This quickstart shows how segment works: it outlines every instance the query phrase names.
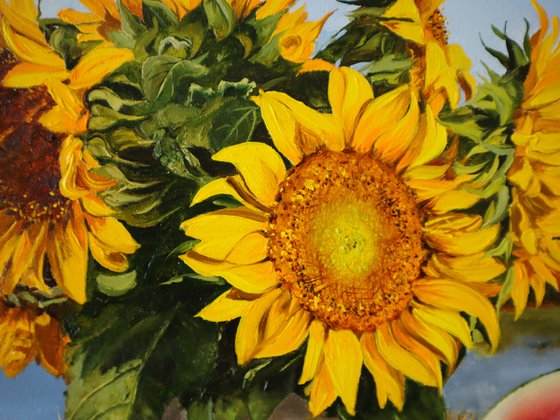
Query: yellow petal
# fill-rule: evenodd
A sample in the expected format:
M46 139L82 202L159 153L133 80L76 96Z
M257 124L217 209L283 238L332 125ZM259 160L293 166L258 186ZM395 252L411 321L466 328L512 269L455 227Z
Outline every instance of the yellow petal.
M413 93L411 99L410 106L403 118L394 125L391 129L380 136L374 144L374 153L379 156L382 160L392 164L400 158L410 146L418 131L420 111L417 99Z
M469 349L473 346L470 329L468 324L464 318L459 313L422 305L416 305L413 310L413 316L427 325L432 325L445 331L457 338Z
M235 299L235 293L232 293L232 289L229 289L201 310L196 316L208 321L215 322L222 322L229 321L244 316L252 305L252 301L243 299Z
M45 37L38 25L36 21L37 11L34 4L32 5L35 10L31 10L29 6L30 0L25 0L24 8L18 0L17 8L15 1L10 5L4 0L0 0L0 13L14 30L21 34L25 34L30 39L40 44L46 45Z
M253 264L262 261L267 258L268 252L268 238L261 232L255 232L249 234L241 239L241 241L235 245L225 257L225 261L241 265Z
M378 327L374 334L377 348L382 358L390 365L394 368L410 378L424 385L429 386L436 387L438 382L432 371L414 354L401 347L396 341L390 328L388 322Z
M252 302L250 307L241 319L237 331L235 341L235 347L238 364L242 365L251 360L261 343L263 332L262 328L263 320L274 301L279 298L282 293L281 289L275 289Z
M276 148L294 165L300 162L304 155L304 150L302 149L301 128L303 128L309 137L313 137L320 144L324 144L331 150L338 151L344 149L344 133L341 123L331 115L322 114L283 93L277 92L261 92L260 96L255 96L251 98L260 108L262 117Z
M354 69L347 67L334 68L330 73L328 88L328 95L333 114L339 118L343 123L345 132L345 138L350 139L363 106L369 101L373 99L373 91L371 86L367 79Z
M9 234L2 235L3 244L0 250L0 269L2 273L9 273L9 267L15 253L19 252L24 243L23 233L11 231ZM3 275L0 282L0 292L3 296L11 293L17 284L19 279L11 275ZM7 266L8 270L6 270Z
M397 343L412 354L416 356L430 371L436 382L437 388L441 391L443 384L443 380L441 370L441 366L438 358L433 351L428 348L410 335L403 326L400 320L391 321L391 330L394 338Z
M522 263L515 261L513 266L514 272L514 282L513 287L511 292L511 296L515 307L515 319L517 320L522 314L526 307L529 294L529 278L526 267Z
M402 313L400 318L402 325L406 330L408 334L434 350L447 365L453 370L458 357L458 348L455 341L448 333L441 329L428 323L414 317L411 312L407 310Z
M336 393L341 397L346 409L351 415L355 415L355 407L359 382L363 360L360 344L354 332L347 330L329 330L328 334L324 347L324 352L325 362L333 382Z
M497 315L495 309L488 299L481 294L464 284L450 280L440 279L424 279L414 284L414 292L417 298L427 304L443 309L461 312L465 312L479 319L484 326L488 335L494 352L499 344L500 332Z
M66 69L45 65L26 63L22 63L16 65L7 73L2 81L2 86L9 88L27 88L45 84L53 79L64 80L68 78L69 73Z
M408 86L404 85L368 102L364 108L356 124L353 137L351 141L352 148L359 152L369 152L374 144L380 136L392 129L396 123L402 119L409 108L411 99L411 92Z
M77 120L79 119L85 110L84 104L80 96L78 95L66 85L57 80L51 80L47 85L50 94L57 104L63 108L72 119Z
M301 385L306 383L315 377L321 359L323 355L323 350L325 339L325 326L321 321L313 320L310 325L309 330L309 337L302 372L298 383Z
M426 122L426 131L424 137L420 139L420 147L419 152L407 167L408 168L412 168L429 162L441 155L447 145L447 133L445 127L438 122L430 108L426 108L425 118ZM421 131L418 132L422 134Z
M336 68L333 64L327 61L320 59L313 59L304 62L300 68L298 74L310 72L325 71L330 71Z
M337 394L330 374L325 362L323 362L319 368L318 372L312 384L309 406L309 410L314 417L319 415L330 406L336 400Z
M213 159L217 161L230 163L235 166L251 192L260 202L266 206L271 206L274 204L280 182L282 182L286 173L286 168L281 158L275 150L263 143L251 142L236 145L225 148L214 155Z
M211 260L193 252L188 253L179 257L184 262L196 272L204 276L218 276L222 277L230 284L236 288L245 292L257 294L266 292L278 285L277 275L271 262L269 261L247 265L239 265L221 261Z
M194 251L209 258L217 260L225 260L227 256L232 250L235 245L241 241L248 235L254 232L265 231L268 223L267 219L262 213L251 210L244 207L239 208L218 210L213 212L200 215L186 221L181 224L181 229L185 230L185 235L201 240L201 242L195 246Z
M414 0L398 0L384 12L382 17L386 19L379 22L386 26L402 38L409 39L418 44L424 44L424 30L419 11Z
M295 0L268 0L263 3L261 7L257 10L256 15L256 19L260 20L265 18L279 13L283 11L288 8L295 3Z
M208 183L199 189L192 201L191 206L198 204L212 197L219 195L230 195L245 206L258 209L263 207L248 191L241 176L236 175L228 177L219 178Z
M296 313L284 320L282 327L271 337L264 341L261 347L257 352L254 357L259 358L275 357L284 355L296 350L301 346L307 337L309 332L310 319L311 319L310 313L303 309L299 309Z
M85 215L90 232L98 239L104 248L111 251L132 254L139 248L139 244L135 241L122 223L113 217L95 217L85 214Z
M505 272L505 266L495 258L487 257L483 252L466 256L450 256L443 254L434 254L429 262L430 273L437 273L437 274L429 274L434 277L450 278L468 282L487 282L497 277Z
M58 284L66 293L69 297L82 305L86 300L86 283L88 252L87 232L85 228L85 223L80 210L74 205L73 217L64 225L57 226L48 246L48 250L49 262L53 271L53 275Z
M95 14L78 11L71 9L67 8L59 11L58 15L64 22L69 23L74 25L87 24L94 24L99 22L99 16L95 15Z
M54 67L58 69L58 71L66 69L65 63L61 56L54 52L45 42L38 42L16 32L10 27L6 20L2 22L4 39L11 52L24 62L40 65Z
M126 271L129 266L127 258L125 254L108 249L100 240L90 233L88 233L88 237L89 249L94 259L102 266L112 271L121 273Z
M499 226L495 225L482 229L483 219L478 215L455 213L447 215L433 218L427 222L424 228L424 235L429 246L437 250L454 255L466 255L475 254L486 250L494 244L499 233Z
M98 83L107 75L114 71L127 61L131 61L134 57L133 52L127 49L108 46L102 46L93 49L81 58L77 65L73 69L70 75L70 86L75 89L89 88Z
M364 333L361 338L361 346L364 359L364 363L374 378L376 391L379 407L384 409L388 398L400 412L404 404L404 392L405 388L403 375L386 363L378 352L373 333Z

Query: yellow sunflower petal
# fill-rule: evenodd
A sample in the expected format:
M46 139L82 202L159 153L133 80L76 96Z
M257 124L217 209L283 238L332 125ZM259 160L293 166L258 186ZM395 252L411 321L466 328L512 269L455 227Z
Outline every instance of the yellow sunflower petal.
M248 207L255 208L259 204L253 196L248 192L243 180L239 175L229 177L219 178L208 183L199 189L194 198L192 199L191 206L193 206L218 195L230 195L244 205Z
M301 309L294 314L288 317L283 324L282 328L271 337L264 341L261 347L257 352L254 357L258 358L275 357L284 355L296 350L301 346L307 337L309 332L310 319L311 317L308 311Z
M232 288L222 294L212 302L203 308L196 316L208 321L215 322L222 322L229 321L244 316L252 305L252 301L248 300L232 298Z
M397 343L412 354L418 357L421 362L428 368L435 379L437 388L441 391L443 386L443 379L441 371L441 367L439 359L433 351L417 340L410 335L403 326L401 320L395 320L391 322L391 330L394 338Z
M56 228L48 246L49 262L53 270L53 274L57 283L66 293L71 298L82 305L86 300L86 278L87 272L88 250L87 233L84 220L80 210L74 206L73 219L64 225L58 225Z
M218 276L222 277L230 284L236 288L245 292L257 294L266 292L275 287L278 283L276 271L270 261L247 265L239 265L221 261L212 260L195 253L191 252L180 257L183 261L196 272L204 276Z
M478 293L466 285L451 280L439 279L425 279L414 284L414 294L424 303L443 309L465 312L479 319L484 326L488 335L493 350L496 350L499 342L500 332L497 315L494 306L483 295Z
M261 92L260 96L255 96L251 98L260 108L262 117L275 145L282 154L294 165L300 162L304 154L301 142L301 128L305 129L306 135L325 145L331 150L342 150L344 146L344 133L341 123L331 115L323 114L313 109L283 93L277 92Z
M37 11L34 4L33 5L34 10L30 10L30 0L25 0L24 8L19 1L17 7L15 1L8 3L4 0L0 0L0 12L12 28L20 34L25 34L30 39L40 44L46 45L45 37L38 25L36 21Z
M271 206L274 204L280 182L284 179L286 172L285 166L281 158L276 151L269 146L263 143L252 142L250 143L244 143L224 148L213 156L214 160L233 164L239 172L248 188L259 201L266 206Z
M5 76L2 80L2 86L10 88L27 88L45 84L53 79L64 80L68 78L69 72L64 68L55 67L47 65L27 63L21 63L13 67Z
M405 375L422 384L428 386L436 387L438 382L432 371L414 354L406 350L397 343L387 322L378 327L374 334L377 348L382 358L391 366Z
M127 256L121 252L116 252L113 250L109 249L96 237L90 233L88 233L88 239L89 249L94 259L102 266L114 272L123 272L127 270L129 266Z
M528 298L529 294L529 277L525 266L521 262L516 261L513 266L514 270L514 282L513 287L511 292L511 296L515 307L515 319L518 319L526 308Z
M281 12L285 10L295 3L295 0L268 0L263 3L261 7L257 10L256 15L256 19L259 20L263 19Z
M420 112L417 100L413 94L409 108L401 120L396 123L394 127L379 137L374 145L374 152L383 160L392 164L400 158L410 146L418 131L418 123Z
M10 274L6 269L13 258L14 253L18 252L18 250L22 248L24 239L23 234L18 232L19 233L12 233L3 241L3 245L0 249L0 271L7 274L2 276L0 283L0 291L2 295L10 294L16 286L19 279ZM5 238L7 235L3 235Z
M312 384L309 405L309 410L314 417L318 416L331 405L337 399L337 392L335 391L335 387L325 362L323 362L318 371Z
M248 235L254 232L261 232L266 230L267 220L262 213L251 210L244 207L230 209L225 209L197 216L182 223L181 226L187 236L202 240L195 246L194 251L209 258L217 260L225 260L228 254L232 251L233 247L241 241Z
M409 108L412 97L411 92L408 86L404 85L372 100L368 104L364 109L356 125L351 143L353 149L359 152L369 152L374 144L381 135L387 132L399 121L403 118Z
M261 344L262 336L262 324L263 320L274 301L279 298L282 293L281 289L276 289L251 302L251 305L247 311L240 320L235 339L235 349L237 356L238 364L242 365L250 361Z
M404 378L402 374L390 366L381 356L378 351L374 337L372 333L364 333L361 338L362 351L364 359L364 363L374 378L376 391L379 407L384 409L388 398L400 412L404 404Z
M468 282L487 282L495 278L504 273L506 269L504 265L495 258L487 257L483 252L466 256L450 256L442 254L434 254L428 263L431 277L438 277L451 278Z
M359 382L363 360L360 344L354 332L347 330L329 330L327 338L324 347L324 355L326 364L334 385L337 394L341 397L346 409L351 415L355 415L355 407Z
M406 330L408 334L412 336L434 350L452 370L457 362L458 354L458 348L454 339L445 331L435 326L414 317L410 311L404 311L400 318L402 325Z
M70 75L70 86L74 89L88 88L100 82L104 77L118 68L127 61L131 61L134 57L133 51L123 48L118 48L110 46L102 46L93 49L81 58L77 65L73 69Z
M382 14L382 18L388 19L380 22L381 23L403 38L409 39L418 44L423 44L425 36L421 17L417 6L414 0L398 0Z
M350 139L362 108L367 102L373 99L373 91L370 84L365 77L355 70L348 67L334 68L330 73L328 88L328 95L333 114L339 118L343 123L345 131L345 138Z
M103 247L109 250L128 254L132 254L139 248L139 244L135 241L122 223L116 219L111 217L96 217L86 214L85 217L91 233L99 240Z
M235 264L244 265L253 264L262 261L267 258L268 252L268 239L263 233L257 232L249 234L243 238L231 250L224 258L227 261Z
M325 341L325 326L321 321L313 320L310 325L309 330L309 337L302 371L298 384L305 384L314 378L318 368L321 359L323 355L323 349Z
M470 329L468 324L464 318L458 313L432 307L421 305L416 305L413 310L413 314L415 318L428 325L432 325L445 331L457 338L469 349L473 346Z
M454 255L466 255L475 254L486 250L494 244L499 233L499 226L495 225L481 229L483 222L482 217L475 215L456 213L433 218L427 222L424 228L424 235L429 246L437 250Z

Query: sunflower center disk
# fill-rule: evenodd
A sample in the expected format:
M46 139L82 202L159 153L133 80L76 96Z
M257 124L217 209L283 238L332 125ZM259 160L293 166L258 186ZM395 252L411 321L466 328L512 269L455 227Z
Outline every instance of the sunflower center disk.
M38 121L41 115L53 105L46 88L18 89L0 88L0 104L6 116L0 122L0 209L6 208L17 217L30 222L61 217L65 214L69 201L59 193L60 170L58 159L61 143L61 138L44 128ZM0 52L0 79L16 63L10 53L5 50Z
M283 285L304 307L332 328L348 328L358 332L372 331L380 324L397 317L407 306L411 298L412 283L418 278L423 257L420 216L414 197L401 179L391 168L370 156L354 153L320 152L293 169L281 186L278 202L269 224L270 245L269 254Z

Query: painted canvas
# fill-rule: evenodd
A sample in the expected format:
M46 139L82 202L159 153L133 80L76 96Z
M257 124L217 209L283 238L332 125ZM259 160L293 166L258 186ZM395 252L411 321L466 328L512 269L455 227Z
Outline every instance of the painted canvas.
M559 3L555 0L308 0L43 0L0 0L0 399L0 419L347 419L560 419L560 90Z

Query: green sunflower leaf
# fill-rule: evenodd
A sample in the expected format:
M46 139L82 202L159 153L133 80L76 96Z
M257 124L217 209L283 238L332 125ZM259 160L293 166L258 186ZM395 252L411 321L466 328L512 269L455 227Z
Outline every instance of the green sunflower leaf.
M212 126L209 132L210 143L212 148L217 151L225 147L233 145L251 140L254 132L260 120L260 115L258 107L251 101L244 99L235 99L225 102L214 116Z

